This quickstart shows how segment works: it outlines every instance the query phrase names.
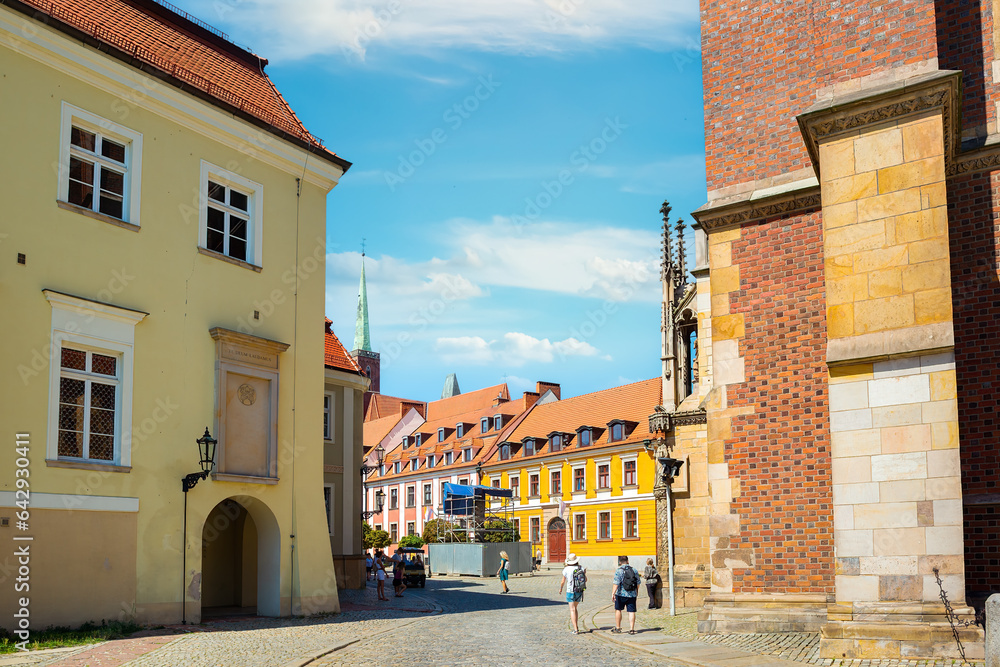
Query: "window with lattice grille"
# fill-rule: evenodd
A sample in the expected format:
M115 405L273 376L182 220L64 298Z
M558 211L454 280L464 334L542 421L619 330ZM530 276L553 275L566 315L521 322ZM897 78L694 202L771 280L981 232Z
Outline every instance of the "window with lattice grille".
M58 457L63 458L109 462L115 462L120 408L120 358L116 355L62 346L60 358L58 432Z

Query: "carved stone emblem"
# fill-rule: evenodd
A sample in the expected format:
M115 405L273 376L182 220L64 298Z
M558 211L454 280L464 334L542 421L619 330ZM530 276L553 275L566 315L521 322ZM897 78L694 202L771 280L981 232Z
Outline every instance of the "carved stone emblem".
M237 393L239 399L241 403L247 406L250 406L254 404L256 400L256 391L251 385L244 383L238 388Z

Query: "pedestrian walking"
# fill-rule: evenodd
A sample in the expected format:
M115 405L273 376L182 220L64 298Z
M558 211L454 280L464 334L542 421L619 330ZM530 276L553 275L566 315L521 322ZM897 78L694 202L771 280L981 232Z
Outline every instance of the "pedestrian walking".
M619 566L614 575L613 582L613 600L615 608L615 615L616 627L611 630L612 633L621 633L622 611L627 611L629 616L629 634L636 634L635 627L636 603L638 594L639 572L629 565L627 556L618 556Z
M579 634L578 625L578 605L583 599L587 581L586 570L580 566L577 556L571 552L566 561L566 565L562 571L559 593L562 594L564 587L566 588L566 600L569 606L573 634Z
M371 580L373 573L373 568L374 562L371 554L366 553L366 581Z
M509 575L509 558L506 551L501 551L500 554L501 559L500 562L500 566L497 572L497 575L502 585L502 591L504 594L509 593L509 591L507 583Z
M403 558L400 554L400 550L398 548L392 558L393 564L393 584L396 597L404 597L403 593L407 588L404 579L405 563Z
M645 581L649 598L648 610L658 608L656 597L656 591L659 580L659 575L657 571L652 558L648 557L643 577Z
M375 553L374 563L375 575L377 583L377 589L378 599L381 601L389 601L384 591L386 576L383 553L380 550Z

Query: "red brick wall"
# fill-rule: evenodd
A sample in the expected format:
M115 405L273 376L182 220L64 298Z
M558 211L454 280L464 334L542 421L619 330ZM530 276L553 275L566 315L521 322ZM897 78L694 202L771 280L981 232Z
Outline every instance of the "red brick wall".
M757 564L751 569L733 571L734 592L833 592L834 577L832 498L827 396L825 294L821 214L817 212L743 227L741 238L732 244L733 263L740 266L740 290L730 293L730 312L744 314L746 336L739 349L745 360L747 382L729 387L729 407L755 405L755 414L732 420L732 438L726 442L726 458L732 475L740 479L740 495L731 505L740 516L741 534L736 548L753 548Z
M729 0L702 0L702 47L708 190L777 175L810 166L795 117L815 102L817 89L898 65L923 61L937 56L934 0L888 0L874 4L864 0L843 0L835 5L827 0L765 0L753 4Z
M936 4L936 19L938 39L939 67L944 70L963 70L963 98L962 121L965 129L986 125L988 115L992 119L996 112L988 109L986 96L988 88L992 92L992 67L991 62L993 57L991 0L939 0Z
M956 367L964 497L1000 492L1000 332L1000 223L1000 172L983 172L949 179L948 188ZM965 505L966 588L970 593L1000 590L1000 506Z

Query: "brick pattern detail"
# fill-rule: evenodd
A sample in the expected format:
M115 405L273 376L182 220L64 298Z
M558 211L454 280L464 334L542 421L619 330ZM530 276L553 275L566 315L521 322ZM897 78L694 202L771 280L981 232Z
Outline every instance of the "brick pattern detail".
M996 480L1000 474L1000 437L997 430L997 416L1000 412L1000 394L982 389L1000 377L1000 225L1000 172L968 174L951 179L948 184L951 255L957 260L952 263L953 306L955 321L955 349L962 462L962 483L964 496L997 492ZM1000 506L965 505L966 590L970 593L985 593L1000 590Z
M996 123L995 104L987 104L987 93L993 94L992 63L994 48L992 34L993 29L992 4L989 0L973 3L969 3L962 0L939 0L936 4L936 25L937 29L939 66L941 70L963 70L962 82L963 90L962 113L963 129L965 134L976 133L983 137L987 122Z
M832 593L834 582L833 522L825 354L824 275L821 215L817 212L788 218L778 218L743 228L741 237L732 243L732 261L740 266L739 289L729 293L729 313L742 317L746 335L743 347L747 381L727 388L730 408L755 406L755 412L732 418L731 436L725 440L725 460L740 489L731 506L740 517L739 545L753 550L757 562L752 568L733 570L733 592Z
M701 4L707 175L709 191L793 171L810 165L795 118L815 101L816 89L900 65L913 64L937 57L935 6L933 0L888 0L875 6L862 0L847 0L833 5L823 0L799 0L745 4L727 0L703 0Z

